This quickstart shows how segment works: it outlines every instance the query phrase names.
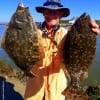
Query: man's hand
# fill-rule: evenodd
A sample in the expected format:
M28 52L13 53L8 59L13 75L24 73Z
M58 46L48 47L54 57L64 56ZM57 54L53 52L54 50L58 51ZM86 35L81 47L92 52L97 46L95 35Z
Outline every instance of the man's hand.
M90 21L90 22L92 29L92 31L96 33L96 34L100 34L100 32L99 25L93 20Z

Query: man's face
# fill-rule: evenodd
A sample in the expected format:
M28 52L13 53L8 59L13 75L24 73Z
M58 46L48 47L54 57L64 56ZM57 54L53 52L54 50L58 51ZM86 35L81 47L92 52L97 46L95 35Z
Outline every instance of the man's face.
M52 26L57 25L55 24L59 23L59 21L62 15L62 12L58 10L51 10L45 9L43 13L45 20L47 25Z

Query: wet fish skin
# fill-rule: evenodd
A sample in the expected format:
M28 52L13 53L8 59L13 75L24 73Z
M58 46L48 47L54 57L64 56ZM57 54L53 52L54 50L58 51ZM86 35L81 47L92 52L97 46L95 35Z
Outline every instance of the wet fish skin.
M69 94L68 93L68 92L79 95L83 95L84 93L84 92L81 86L80 87L80 82L88 77L88 71L91 65L95 55L96 49L96 43L97 37L95 33L91 30L90 22L91 18L90 17L87 13L83 13L76 21L71 28L66 36L64 37L65 39L63 46L63 50L62 50L63 52L62 57L64 65L65 63L66 68L65 68L68 72L70 76L71 80L69 84L68 88L65 89L64 94L65 95Z
M40 61L41 57L40 57L41 55L39 47L39 39L37 34L35 30L34 31L33 19L30 13L28 8L25 8L23 7L20 9L19 5L16 11L13 15L9 24L5 32L5 35L4 40L2 44L2 47L7 53L10 57L20 69L24 71L24 73L25 73L29 76L31 76L32 72L30 72L31 68L36 64L36 62Z

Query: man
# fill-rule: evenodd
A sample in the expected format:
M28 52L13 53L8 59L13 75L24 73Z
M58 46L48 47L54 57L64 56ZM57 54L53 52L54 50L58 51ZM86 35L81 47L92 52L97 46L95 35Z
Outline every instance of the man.
M62 67L63 65L61 63L57 54L57 48L60 42L64 36L67 32L67 29L63 29L65 28L59 26L59 22L62 17L67 17L70 13L69 9L64 7L63 6L60 1L61 0L48 0L42 5L44 6L36 7L36 11L43 14L45 21L44 21L42 26L40 30L39 29L40 33L42 39L44 52L45 53L44 56L42 63L40 62L35 65L37 66L32 69L33 73L37 74L37 76L32 78L30 78L28 79L25 93L25 100L62 100L64 96L62 94L63 90L67 87L67 78L66 78ZM96 21L91 21L91 27L94 32L99 33L98 26L95 22Z

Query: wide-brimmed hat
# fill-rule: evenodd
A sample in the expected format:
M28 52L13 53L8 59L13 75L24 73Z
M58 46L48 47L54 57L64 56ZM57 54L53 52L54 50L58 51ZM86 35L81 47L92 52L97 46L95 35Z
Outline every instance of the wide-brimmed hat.
M46 9L53 10L58 10L62 12L64 12L62 16L62 17L66 17L70 14L70 10L67 8L63 7L63 5L62 5L60 0L48 0L42 5L44 6L40 6L36 7L36 11L40 13L44 13L42 12Z

